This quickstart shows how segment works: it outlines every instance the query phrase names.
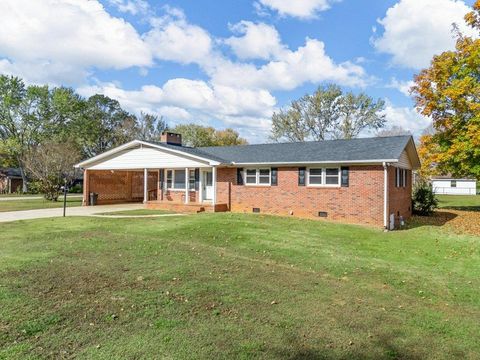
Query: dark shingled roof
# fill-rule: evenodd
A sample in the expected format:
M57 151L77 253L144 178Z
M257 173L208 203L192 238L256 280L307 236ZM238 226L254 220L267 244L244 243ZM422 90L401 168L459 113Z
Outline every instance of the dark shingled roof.
M325 162L329 161L334 162L383 160L398 159L412 136L396 136L394 137L386 137L364 138L345 140L334 140L287 143L279 143L222 147L203 147L195 149L199 154L203 153L210 158L223 159L222 162L245 163L284 163L307 162Z
M221 158L213 154L208 153L203 151L202 148L196 148L184 146L169 144L161 142L155 142L149 141L149 143L169 149L180 151L196 156L207 159L217 161L221 163L226 163L231 162L223 158Z
M412 136L394 136L390 137L361 138L346 140L335 140L264 144L215 147L203 147L195 148L155 142L156 145L181 151L197 156L220 162L225 164L230 163L283 163L336 162L384 160L398 159Z
M9 177L21 177L21 172L19 168L0 168L0 174Z

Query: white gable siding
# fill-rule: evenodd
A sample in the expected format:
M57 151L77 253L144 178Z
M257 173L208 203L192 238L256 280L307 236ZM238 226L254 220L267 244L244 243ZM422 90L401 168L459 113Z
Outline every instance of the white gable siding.
M401 155L399 159L398 166L405 169L412 169L412 167L407 151L404 150Z
M140 169L179 168L192 167L190 168L203 167L210 167L206 162L202 162L198 160L190 158L186 156L181 156L157 149L149 147L138 148L130 149L117 153L106 159L102 159L95 163L86 167L87 169L98 170L116 170Z

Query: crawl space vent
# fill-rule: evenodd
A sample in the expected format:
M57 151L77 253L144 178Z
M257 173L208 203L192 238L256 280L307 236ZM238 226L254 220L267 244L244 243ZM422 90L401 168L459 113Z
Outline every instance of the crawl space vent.
M253 208L253 213L260 213L260 208Z
M327 217L328 215L328 213L323 211L319 211L321 212L318 212L318 216L321 217Z

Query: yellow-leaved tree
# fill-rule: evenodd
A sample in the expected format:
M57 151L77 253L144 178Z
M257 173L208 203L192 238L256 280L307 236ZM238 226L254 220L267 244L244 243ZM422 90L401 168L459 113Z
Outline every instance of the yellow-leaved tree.
M447 51L433 58L430 67L421 71L415 78L415 84L412 89L416 102L417 109L424 115L433 118L433 132L422 136L419 152L422 160L422 173L426 175L450 173L455 176L473 176L480 179L480 38L473 38L465 36L457 31L456 47L454 51ZM480 33L480 0L476 0L472 11L465 16L466 22Z

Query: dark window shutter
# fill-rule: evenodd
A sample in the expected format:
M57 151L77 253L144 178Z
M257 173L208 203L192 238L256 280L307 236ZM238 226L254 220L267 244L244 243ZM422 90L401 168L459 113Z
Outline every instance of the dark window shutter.
M349 187L349 167L342 167L341 170L341 187Z
M237 168L237 185L244 185L243 178L243 168Z
M199 168L195 168L195 190L198 191L199 189L200 174L200 170Z
M298 185L301 186L305 186L306 182L306 169L305 167L302 167L298 168Z
M273 186L277 186L278 184L278 168L271 168L271 185Z
M160 189L163 190L164 188L164 169L159 169L159 177Z

